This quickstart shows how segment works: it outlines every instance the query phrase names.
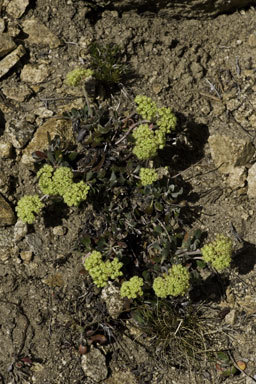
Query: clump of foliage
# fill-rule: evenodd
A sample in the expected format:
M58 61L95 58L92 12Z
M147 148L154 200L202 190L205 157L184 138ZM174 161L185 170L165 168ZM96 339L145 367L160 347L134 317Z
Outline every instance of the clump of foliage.
M78 154L74 151L68 149L71 149L70 143L66 142L64 135L61 136L57 134L51 139L48 131L47 133L48 145L47 149L43 151L39 150L33 152L32 155L33 158L36 163L42 163L46 162L51 165L55 167L64 166L69 166L70 162L72 162Z
M156 277L153 283L153 288L157 296L161 298L165 298L168 296L177 296L181 295L181 296L185 295L189 288L190 287L189 282L190 277L189 273L187 269L181 265L174 265L169 269L168 273L163 275L163 277Z
M90 68L94 71L94 75L96 79L102 83L107 86L111 86L120 83L125 75L127 74L128 70L127 64L122 61L122 57L120 49L117 45L113 44L109 44L103 45L97 43L93 43L89 46L90 62Z
M133 131L133 136L135 140L135 145L133 152L140 160L144 160L155 157L157 154L158 149L163 149L166 143L166 135L175 129L177 120L175 116L169 108L161 107L163 108L157 108L156 103L150 98L142 95L138 95L135 99L137 106L137 111L146 121L152 123L149 125L146 123L141 124Z
M44 194L47 195L61 196L66 204L69 206L78 206L82 201L86 200L90 187L83 181L76 183L73 182L73 174L69 167L60 167L55 170L51 165L45 164L37 173L38 183L39 187ZM24 222L31 224L35 221L35 217L34 213L39 213L44 205L40 200L38 195L31 196L25 195L18 202L16 209L18 217Z
M219 234L214 241L213 241L201 248L202 256L203 260L206 262L211 264L217 271L222 272L225 268L229 267L231 262L232 248L232 240L226 236Z
M155 300L151 298L148 302L142 303L132 310L132 316L131 320L132 326L137 326L142 333L147 336L151 346L157 357L164 363L171 364L177 367L178 366L184 369L185 367L205 370L207 362L216 359L211 357L209 351L216 349L216 345L221 345L223 349L228 349L228 341L221 332L216 332L216 321L214 314L209 312L209 308L205 308L197 304L193 305L190 303L183 306L177 305L177 298L175 301L168 299Z
M102 258L102 254L98 251L94 251L85 258L84 264L85 268L93 279L93 281L97 287L105 287L110 279L114 280L123 275L121 269L123 265L116 256L112 261L108 260L104 262Z
M128 281L123 282L121 286L120 293L121 297L126 297L130 299L134 299L138 297L143 295L143 291L142 288L144 283L142 278L141 278L137 276L134 276Z
M15 209L17 213L17 215L22 221L26 223L31 224L35 221L36 217L41 211L44 206L38 195L24 195L19 201Z

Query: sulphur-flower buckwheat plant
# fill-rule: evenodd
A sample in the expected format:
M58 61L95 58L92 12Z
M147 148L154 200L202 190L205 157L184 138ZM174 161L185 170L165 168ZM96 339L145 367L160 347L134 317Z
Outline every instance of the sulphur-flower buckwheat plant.
M201 249L202 257L204 261L211 264L217 271L222 272L225 268L229 267L231 262L232 248L232 240L228 237L220 234L217 235L215 240L206 245Z
M38 215L44 206L44 205L40 200L39 196L37 195L24 195L19 201L15 209L17 213L17 215L22 221L26 223L31 224L35 221L36 217L36 213Z
M168 296L184 296L189 289L190 285L189 284L190 275L187 269L178 263L177 265L174 265L169 269L168 274L164 274L163 277L158 277L154 279L153 286L156 295L161 298L165 298Z
M144 283L142 278L141 278L137 276L134 276L128 281L123 282L121 286L120 293L121 297L126 297L130 299L134 299L138 297L143 295L143 291L142 288Z

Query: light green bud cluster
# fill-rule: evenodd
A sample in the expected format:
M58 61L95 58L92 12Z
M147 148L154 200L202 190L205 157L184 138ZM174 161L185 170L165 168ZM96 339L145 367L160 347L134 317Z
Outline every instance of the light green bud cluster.
M89 69L79 68L77 68L67 74L65 81L67 85L72 86L78 86L82 81L91 76L94 74L93 70Z
M139 176L141 181L141 182L143 186L151 185L152 184L159 179L159 177L155 169L149 168L142 168L141 167Z
M142 288L144 283L143 284L143 279L138 277L139 276L133 276L129 281L123 282L121 286L120 293L121 297L126 297L130 299L134 299L138 297L138 296L142 296L143 294Z
M47 195L52 195L57 194L57 192L54 184L52 180L52 178L54 171L53 167L47 164L46 164L37 172L38 184L42 192Z
M135 147L133 149L133 153L141 160L148 159L155 156L157 153L158 147L158 143L155 137L153 130L149 128L148 124L144 124L140 125L134 130L133 135L136 141Z
M152 101L152 99L146 96L139 95L135 97L135 101L137 104L137 112L145 119L155 122L159 129L150 129L147 124L141 125L134 130L133 137L135 138L136 142L133 152L139 159L144 160L156 156L158 149L163 149L166 143L166 136L170 131L175 129L176 124L177 120L175 116L171 111L170 108L157 108L156 103Z
M170 108L166 108L164 107L158 109L158 115L157 124L159 127L160 131L161 131L166 134L175 129L177 121L177 120L176 116L172 113Z
M216 270L221 272L221 271L230 266L231 261L232 249L232 242L230 238L226 236L220 234L218 235L217 235L215 240L206 245L202 248L201 249L202 257L204 261L211 264Z
M88 192L90 188L87 184L82 181L78 183L73 183L73 174L70 168L66 167L59 167L54 171L53 167L46 164L38 171L37 176L39 180L38 183L41 190L44 194L51 195L58 195L62 196L65 202L69 206L78 206L82 201L86 200Z
M124 274L120 270L124 264L117 259L119 258L115 258L111 261L107 260L105 263L102 259L102 254L97 251L93 251L89 256L85 258L84 265L85 269L88 271L94 282L97 287L105 287L109 279L113 280Z
M82 181L78 182L80 183L73 183L67 188L66 192L62 194L65 203L69 206L78 206L82 201L86 200L90 187Z
M185 295L189 288L189 281L190 275L187 269L181 265L174 265L169 269L168 274L164 274L163 277L158 277L154 280L153 285L153 289L156 295L161 298L165 298L168 296L174 296Z
M136 107L137 113L141 115L143 119L150 120L151 120L155 117L156 117L158 109L156 103L149 97L142 95L137 95L135 98L135 102L137 105L137 109Z
M44 205L40 200L39 196L37 195L24 195L19 201L15 209L17 213L17 216L25 223L32 224L35 220L35 214L39 214Z

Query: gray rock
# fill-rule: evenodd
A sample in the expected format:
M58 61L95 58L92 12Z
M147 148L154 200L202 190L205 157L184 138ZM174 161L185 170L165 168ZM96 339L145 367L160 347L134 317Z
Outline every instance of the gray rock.
M15 223L16 219L13 210L7 201L0 195L0 227L8 225L12 225Z
M38 65L34 64L28 64L23 67L23 68L20 76L22 81L34 84L38 84L44 82L48 77L50 73L50 69L45 65L44 64Z
M112 318L117 319L120 314L123 310L124 305L124 301L120 296L120 292L119 288L115 287L110 281L107 286L102 290L101 297L102 299L105 303L109 314Z
M29 0L8 0L8 2L4 1L7 3L6 8L6 12L10 15L15 18L20 18L24 13L29 3Z
M229 185L233 190L236 189L244 187L247 175L247 171L246 167L230 167L229 170L227 180L227 182Z
M25 238L27 244L29 245L30 251L32 251L35 255L39 255L39 256L44 252L43 247L43 242L42 240L37 234L33 233L29 233Z
M97 349L92 347L89 353L86 354L82 356L81 365L85 375L90 378L96 382L100 382L107 378L108 372L108 370L106 364L106 359L105 357L101 351Z
M14 242L18 242L19 241L26 236L28 229L27 223L25 223L21 220L17 220L17 221L14 227L14 234L13 236Z
M227 12L255 4L253 0L202 0L188 0L184 1L178 0L158 0L154 1L150 0L121 0L117 1L103 0L94 0L91 2L101 7L111 6L111 8L118 11L118 12L142 9L146 9L149 11L158 11L159 16L167 18L186 18L193 19L215 17L219 14Z
M10 69L15 65L17 64L20 59L24 56L26 52L24 47L21 45L19 45L15 50L10 53L0 61L0 78L1 78L6 74L7 74Z
M27 39L30 44L34 44L40 46L45 46L51 48L56 48L60 46L61 45L61 41L44 25L37 19L33 18L29 19L28 19L23 22L23 31L29 35L28 39Z
M0 58L4 57L5 56L10 52L16 48L16 45L12 38L7 34L5 33L0 33Z
M18 149L22 149L29 141L32 138L35 127L30 123L29 123L25 120L12 119L7 122L6 126L6 130L5 132L7 137L8 137L14 148Z
M249 138L244 136L239 138L231 135L230 136L222 134L215 134L210 136L208 140L210 147L211 154L214 162L216 166L221 173L226 174L230 173L230 169L236 167L244 166L250 161L253 156L255 151L253 146Z
M237 314L235 309L232 309L225 317L225 323L229 325L233 326L236 320Z

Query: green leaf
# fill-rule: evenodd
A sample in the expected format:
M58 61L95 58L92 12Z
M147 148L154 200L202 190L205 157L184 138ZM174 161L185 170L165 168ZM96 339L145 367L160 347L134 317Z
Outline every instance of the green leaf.
M155 207L156 211L162 212L163 210L163 205L161 203L157 202L154 203L154 209Z
M236 367L234 366L231 367L226 370L222 372L221 376L223 376L228 377L237 373L238 371Z
M160 234L163 232L163 228L159 225L155 225L154 228L154 232Z
M218 360L219 360L224 363L226 363L224 364L230 363L230 358L228 354L229 353L227 353L223 351L219 351L221 352L217 352L217 356Z
M201 269L205 268L207 264L202 260L196 260L197 267Z

